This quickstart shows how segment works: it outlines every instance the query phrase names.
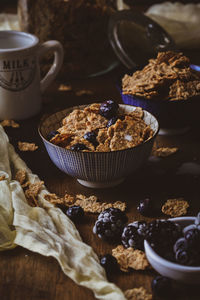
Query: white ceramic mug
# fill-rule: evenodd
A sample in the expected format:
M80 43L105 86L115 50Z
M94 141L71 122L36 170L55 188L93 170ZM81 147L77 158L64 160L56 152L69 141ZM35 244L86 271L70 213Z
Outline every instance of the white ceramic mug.
M63 46L57 41L48 41L42 44L40 44L37 37L28 33L16 31L11 31L0 31L0 119L12 119L19 120L26 119L37 114L40 110L42 105L41 95L55 78L62 65L63 59ZM40 80L39 58L48 51L54 51L54 60L50 69L44 78Z

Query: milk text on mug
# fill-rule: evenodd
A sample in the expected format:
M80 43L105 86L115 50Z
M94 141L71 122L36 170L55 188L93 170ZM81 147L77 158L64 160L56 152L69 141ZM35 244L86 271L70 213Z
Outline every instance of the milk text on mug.
M41 95L44 91L55 78L62 65L63 59L63 46L57 41L48 41L40 45L38 38L31 34L15 31L0 31L0 119L13 119L17 120L26 119L36 114L40 111L42 103L42 99ZM54 51L54 61L51 68L44 78L40 80L39 58L48 51Z

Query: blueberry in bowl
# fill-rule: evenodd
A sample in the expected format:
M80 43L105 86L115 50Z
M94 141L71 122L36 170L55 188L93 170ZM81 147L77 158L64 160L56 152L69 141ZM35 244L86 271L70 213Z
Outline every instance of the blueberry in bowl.
M162 224L158 220L149 226L144 244L145 251L147 258L154 269L163 276L188 284L199 284L200 280L200 243L199 235L200 227L196 217L180 217L166 220L164 221L169 223L167 226ZM177 225L177 230L173 230L173 227ZM171 234L171 229L174 233Z
M151 152L155 138L159 130L159 125L157 119L150 113L144 110L129 105L119 104L112 100L107 100L101 103L96 103L68 108L43 118L40 123L38 130L47 151L52 161L60 170L73 177L81 184L91 188L104 188L114 186L120 183L130 174L134 172L146 162ZM48 137L50 132L55 133Z

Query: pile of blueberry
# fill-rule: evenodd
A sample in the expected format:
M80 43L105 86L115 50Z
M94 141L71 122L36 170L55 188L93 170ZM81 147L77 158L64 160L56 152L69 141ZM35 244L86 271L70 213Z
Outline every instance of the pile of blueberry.
M125 248L132 247L136 249L144 250L144 238L148 241L151 247L161 256L171 261L181 264L191 266L200 266L200 212L195 223L182 229L178 224L168 220L155 220L149 223L142 221L136 221L126 225L127 219L125 213L116 208L108 208L100 214L94 226L93 231L98 237L112 242L120 239Z
M200 266L200 213L199 213L196 219L194 224L187 226L183 229L183 236L178 239L175 244L173 248L175 256L175 259L179 264L191 266Z

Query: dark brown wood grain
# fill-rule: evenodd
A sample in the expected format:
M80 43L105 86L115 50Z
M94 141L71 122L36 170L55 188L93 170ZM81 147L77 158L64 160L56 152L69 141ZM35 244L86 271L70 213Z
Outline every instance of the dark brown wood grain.
M100 200L110 202L119 200L127 202L127 214L130 221L143 219L152 220L141 216L136 209L138 201L146 197L150 197L159 210L163 202L169 197L177 197L182 196L188 200L190 204L189 215L197 214L199 210L199 195L200 177L189 175L176 175L176 171L183 162L200 162L200 133L199 128L193 128L187 134L178 136L158 136L155 142L157 146L178 146L181 150L172 156L161 160L158 164L147 163L138 171L130 176L120 185L114 188L95 190L81 186L76 180L58 170L50 160L37 131L39 121L43 114L47 114L71 106L109 99L114 99L121 103L120 96L115 84L118 77L123 70L119 69L102 77L69 82L74 89L70 92L58 91L59 83L55 82L44 97L45 104L40 115L28 120L20 122L20 128L15 129L7 128L6 130L11 142L17 151L34 173L38 174L50 191L62 196L66 193L74 194L81 193L88 195L95 194ZM55 259L45 257L17 246L16 249L0 253L0 272L1 276L0 289L0 299L5 300L59 300L94 299L92 292L85 288L78 286L63 273ZM130 288L143 286L151 293L151 280L157 274L153 271L133 271L127 274L119 271L108 278L124 290ZM95 215L87 214L83 223L76 225L84 241L92 246L95 252L100 256L110 252L114 245L102 241L91 232L96 218ZM191 300L200 299L196 289L176 284L174 289L179 292L174 299ZM17 145L18 140L34 142L39 146L38 150L32 153L19 152ZM89 89L93 91L93 96L76 96L75 92L81 89ZM162 217L161 212L154 217Z

